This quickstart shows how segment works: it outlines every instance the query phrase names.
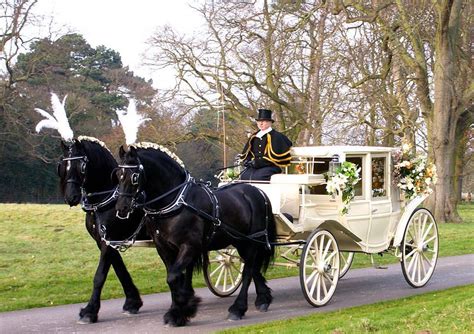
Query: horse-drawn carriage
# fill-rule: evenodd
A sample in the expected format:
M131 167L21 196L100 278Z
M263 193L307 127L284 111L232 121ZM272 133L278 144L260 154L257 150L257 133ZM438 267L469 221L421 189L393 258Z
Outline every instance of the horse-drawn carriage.
M56 128L63 139L62 147L64 155L57 165L61 188L66 203L72 206L81 203L86 214L86 228L97 244L101 253L90 300L80 312L80 322L97 322L101 293L109 268L113 267L123 286L126 297L123 311L136 314L143 303L118 251L134 245L154 245L165 264L172 300L171 306L164 316L165 323L175 326L185 325L196 314L200 300L195 294L192 284L193 270L203 266L207 285L218 296L229 296L242 285L238 296L229 309L229 319L236 320L244 316L248 307L248 287L253 280L257 295L255 302L256 309L265 312L272 301L271 290L262 274L275 256L275 249L287 248L280 256L299 268L301 285L305 297L312 306L323 306L332 298L339 279L350 267L354 252L374 254L392 250L401 262L403 273L408 283L414 287L424 286L433 274L438 254L438 232L435 220L429 211L419 207L427 195L425 191L413 191L424 181L420 179L426 164L422 161L412 169L411 162L403 161L405 167L418 173L415 178L405 177L400 181L410 201L402 200L397 187L392 182L391 148L345 146L293 148L291 165L281 174L274 175L269 182L253 182L249 184L233 182L213 190L205 183L194 180L178 157L162 146L150 143L135 143L138 128L145 120L138 116L132 100L126 114L118 113L126 136L127 147L120 147L120 165L102 141L88 137L73 137L64 108L65 101L52 94L54 117L40 109L36 110L46 118L37 124L37 131L44 127ZM338 175L347 164L361 172L361 179L352 175ZM326 185L332 186L329 194Z
M314 306L322 306L329 302L335 291L339 279L348 271L355 253L376 254L391 251L399 258L405 279L413 287L423 287L433 275L438 255L438 229L432 214L420 206L428 195L422 194L409 201L405 201L393 179L392 148L357 146L338 146L316 147L293 147L292 152L292 163L282 174L273 175L270 182L257 182L251 183L265 192L271 201L273 213L276 220L277 244L282 250L281 257L288 260L287 266L298 266L302 291L307 301ZM231 295L239 286L241 266L240 259L233 248L214 252L210 263L211 267L205 270L206 281L212 292L219 296ZM327 177L344 161L354 163L360 170L360 179L354 185L354 198L350 201L347 213L343 213L346 207L340 196L329 195L326 189ZM297 258L291 256L287 254L297 254Z

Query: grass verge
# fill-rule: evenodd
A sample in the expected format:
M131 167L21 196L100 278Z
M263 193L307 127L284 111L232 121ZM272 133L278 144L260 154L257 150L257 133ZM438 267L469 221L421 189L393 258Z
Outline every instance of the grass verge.
M349 308L338 311L323 313L319 313L307 316L282 320L251 326L242 327L218 332L222 334L241 333L270 333L274 334L289 333L331 333L336 334L351 333L417 333L421 334L438 333L472 333L474 328L474 285L468 285L396 300Z

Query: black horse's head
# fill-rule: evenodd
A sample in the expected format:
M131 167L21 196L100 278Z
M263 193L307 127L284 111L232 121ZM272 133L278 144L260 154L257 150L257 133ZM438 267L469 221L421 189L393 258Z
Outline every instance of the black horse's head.
M129 214L140 204L144 203L144 191L145 175L144 168L140 161L136 148L132 146L127 152L122 145L119 150L119 154L121 162L116 172L116 176L118 179L118 198L116 203L117 217L124 219L128 218Z
M86 175L88 159L81 142L75 139L72 144L69 145L62 141L61 146L63 152L63 156L58 163L57 169L58 175L60 178L60 186L62 194L66 203L72 206L78 205L80 203L82 196L82 189L86 180Z

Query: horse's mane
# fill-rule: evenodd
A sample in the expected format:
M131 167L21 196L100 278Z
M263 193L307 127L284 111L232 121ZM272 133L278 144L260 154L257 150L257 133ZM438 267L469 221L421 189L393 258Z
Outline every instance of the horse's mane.
M165 147L154 143L146 142L142 142L130 145L138 149L143 149L147 150L148 149L152 149L157 150L165 154L167 157L171 159L184 169L185 169L185 166L182 160L175 154Z
M107 166L113 169L117 166L117 163L111 152L107 147L105 143L96 138L92 137L84 136L80 136L77 140L82 144L86 152L90 159L94 160L95 163L99 166Z

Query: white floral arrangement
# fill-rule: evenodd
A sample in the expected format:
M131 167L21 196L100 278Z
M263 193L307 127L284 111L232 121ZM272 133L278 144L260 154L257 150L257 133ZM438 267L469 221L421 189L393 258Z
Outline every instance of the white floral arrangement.
M350 202L355 196L355 186L361 179L359 175L361 169L354 164L349 162L343 162L335 171L334 175L324 174L327 182L326 186L326 190L329 195L337 196L341 195L343 204L342 214L347 214L350 206Z
M409 144L403 144L401 151L397 151L394 155L394 181L403 193L406 199L410 200L420 195L424 194L428 195L433 191L432 187L437 183L436 166L433 164L428 162L426 155L416 155Z

